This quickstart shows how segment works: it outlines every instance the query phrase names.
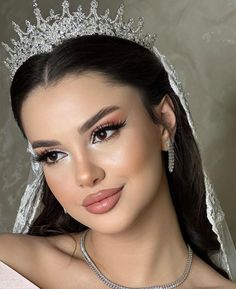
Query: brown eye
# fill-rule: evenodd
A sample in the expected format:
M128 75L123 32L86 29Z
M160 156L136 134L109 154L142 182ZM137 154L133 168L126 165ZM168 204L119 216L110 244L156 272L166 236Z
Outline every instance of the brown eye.
M114 130L116 129L107 128L103 128L101 129L100 129L96 132L94 134L94 139L98 139L99 140L94 143L107 141L111 138L119 131Z
M47 151L41 153L41 154L36 155L34 159L35 162L40 162L44 163L48 165L52 165L57 163L59 161L66 157L67 155L66 153L58 151L49 151L45 150Z
M97 131L97 136L99 140L103 140L106 139L107 135L107 133L104 129L102 132L102 130L98 132Z
M66 155L65 153L57 151L54 151L50 152L50 151L46 153L44 157L44 161L48 164L54 164L56 163L65 157Z
M92 134L93 143L101 143L109 140L117 134L119 133L120 129L126 125L126 121L122 121L124 122L114 123L108 123L104 125L102 125L95 129ZM97 137L98 141L94 141Z
M58 155L58 153L56 152L50 152L52 153L48 153L47 158L50 162L54 162L57 161Z

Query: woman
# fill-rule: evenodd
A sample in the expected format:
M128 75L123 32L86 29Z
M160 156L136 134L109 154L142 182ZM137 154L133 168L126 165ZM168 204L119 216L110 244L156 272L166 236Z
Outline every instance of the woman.
M186 112L170 84L167 72L155 53L138 43L116 36L92 34L69 39L57 45L51 52L36 54L25 61L14 74L11 89L12 109L18 125L29 142L34 161L43 171L43 195L41 211L31 226L27 235L4 234L0 236L0 260L41 288L109 288L145 287L161 288L236 288L226 272L208 257L220 250L220 245L207 217L205 200L206 190L200 156ZM103 274L95 275L92 260ZM87 261L85 248L91 259Z

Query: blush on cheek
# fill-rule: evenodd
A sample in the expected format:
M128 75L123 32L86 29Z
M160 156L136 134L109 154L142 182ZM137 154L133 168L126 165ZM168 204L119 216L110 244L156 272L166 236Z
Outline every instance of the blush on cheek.
M153 169L153 164L158 168L160 167L162 162L160 145L158 145L158 138L151 137L151 134L143 133L141 135L139 130L138 133L134 133L133 135L129 135L128 140L127 138L120 144L119 149L117 149L115 154L116 156L116 161L117 161L116 165L124 168L127 172L134 173L138 173L142 172L146 168Z

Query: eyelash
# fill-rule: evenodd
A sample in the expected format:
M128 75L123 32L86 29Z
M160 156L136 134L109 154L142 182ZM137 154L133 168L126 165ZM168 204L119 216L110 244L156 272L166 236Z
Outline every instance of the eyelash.
M112 122L108 122L104 124L97 127L91 134L91 138L94 139L95 136L100 133L103 132L111 130L115 131L111 136L99 142L106 142L108 141L119 133L120 129L126 125L126 121L127 120L116 123ZM52 165L56 164L59 160L49 162L48 159L53 154L63 154L62 152L54 150L45 149L42 153L40 153L33 157L33 160L36 162L40 162L45 163L48 165Z

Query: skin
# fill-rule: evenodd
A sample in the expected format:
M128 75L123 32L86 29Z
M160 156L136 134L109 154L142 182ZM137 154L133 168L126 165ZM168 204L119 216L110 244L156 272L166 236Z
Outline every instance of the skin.
M162 158L162 151L168 150L167 141L175 135L176 121L169 96L164 97L161 103L155 107L156 112L166 125L154 124L148 115L140 99L140 92L133 87L111 83L103 76L94 72L77 76L73 75L67 76L55 84L37 88L31 92L23 105L21 114L23 126L28 140L32 143L43 140L55 140L61 144L50 147L39 147L34 149L37 154L41 154L46 149L57 152L55 165L43 163L44 174L51 191L71 216L91 229L86 238L86 250L103 273L114 282L130 287L150 286L174 281L182 274L186 264L187 249L181 233L170 195ZM79 246L80 234L74 234L72 238L68 235L52 237L37 237L5 234L0 237L0 259L37 285L41 288L82 288L92 288L103 289L107 288L96 276L83 260ZM179 288L236 288L235 284L225 279L195 255L189 277ZM103 189L119 187L124 184L121 198L116 206L110 211L104 214L91 214L82 205L83 199L89 194ZM100 109L112 105L121 107L99 120L92 128L82 134L78 133L78 128ZM104 134L91 137L93 130L107 122L127 121L125 125L116 135L113 131L106 131L109 141L102 141ZM74 252L75 240L79 248Z

